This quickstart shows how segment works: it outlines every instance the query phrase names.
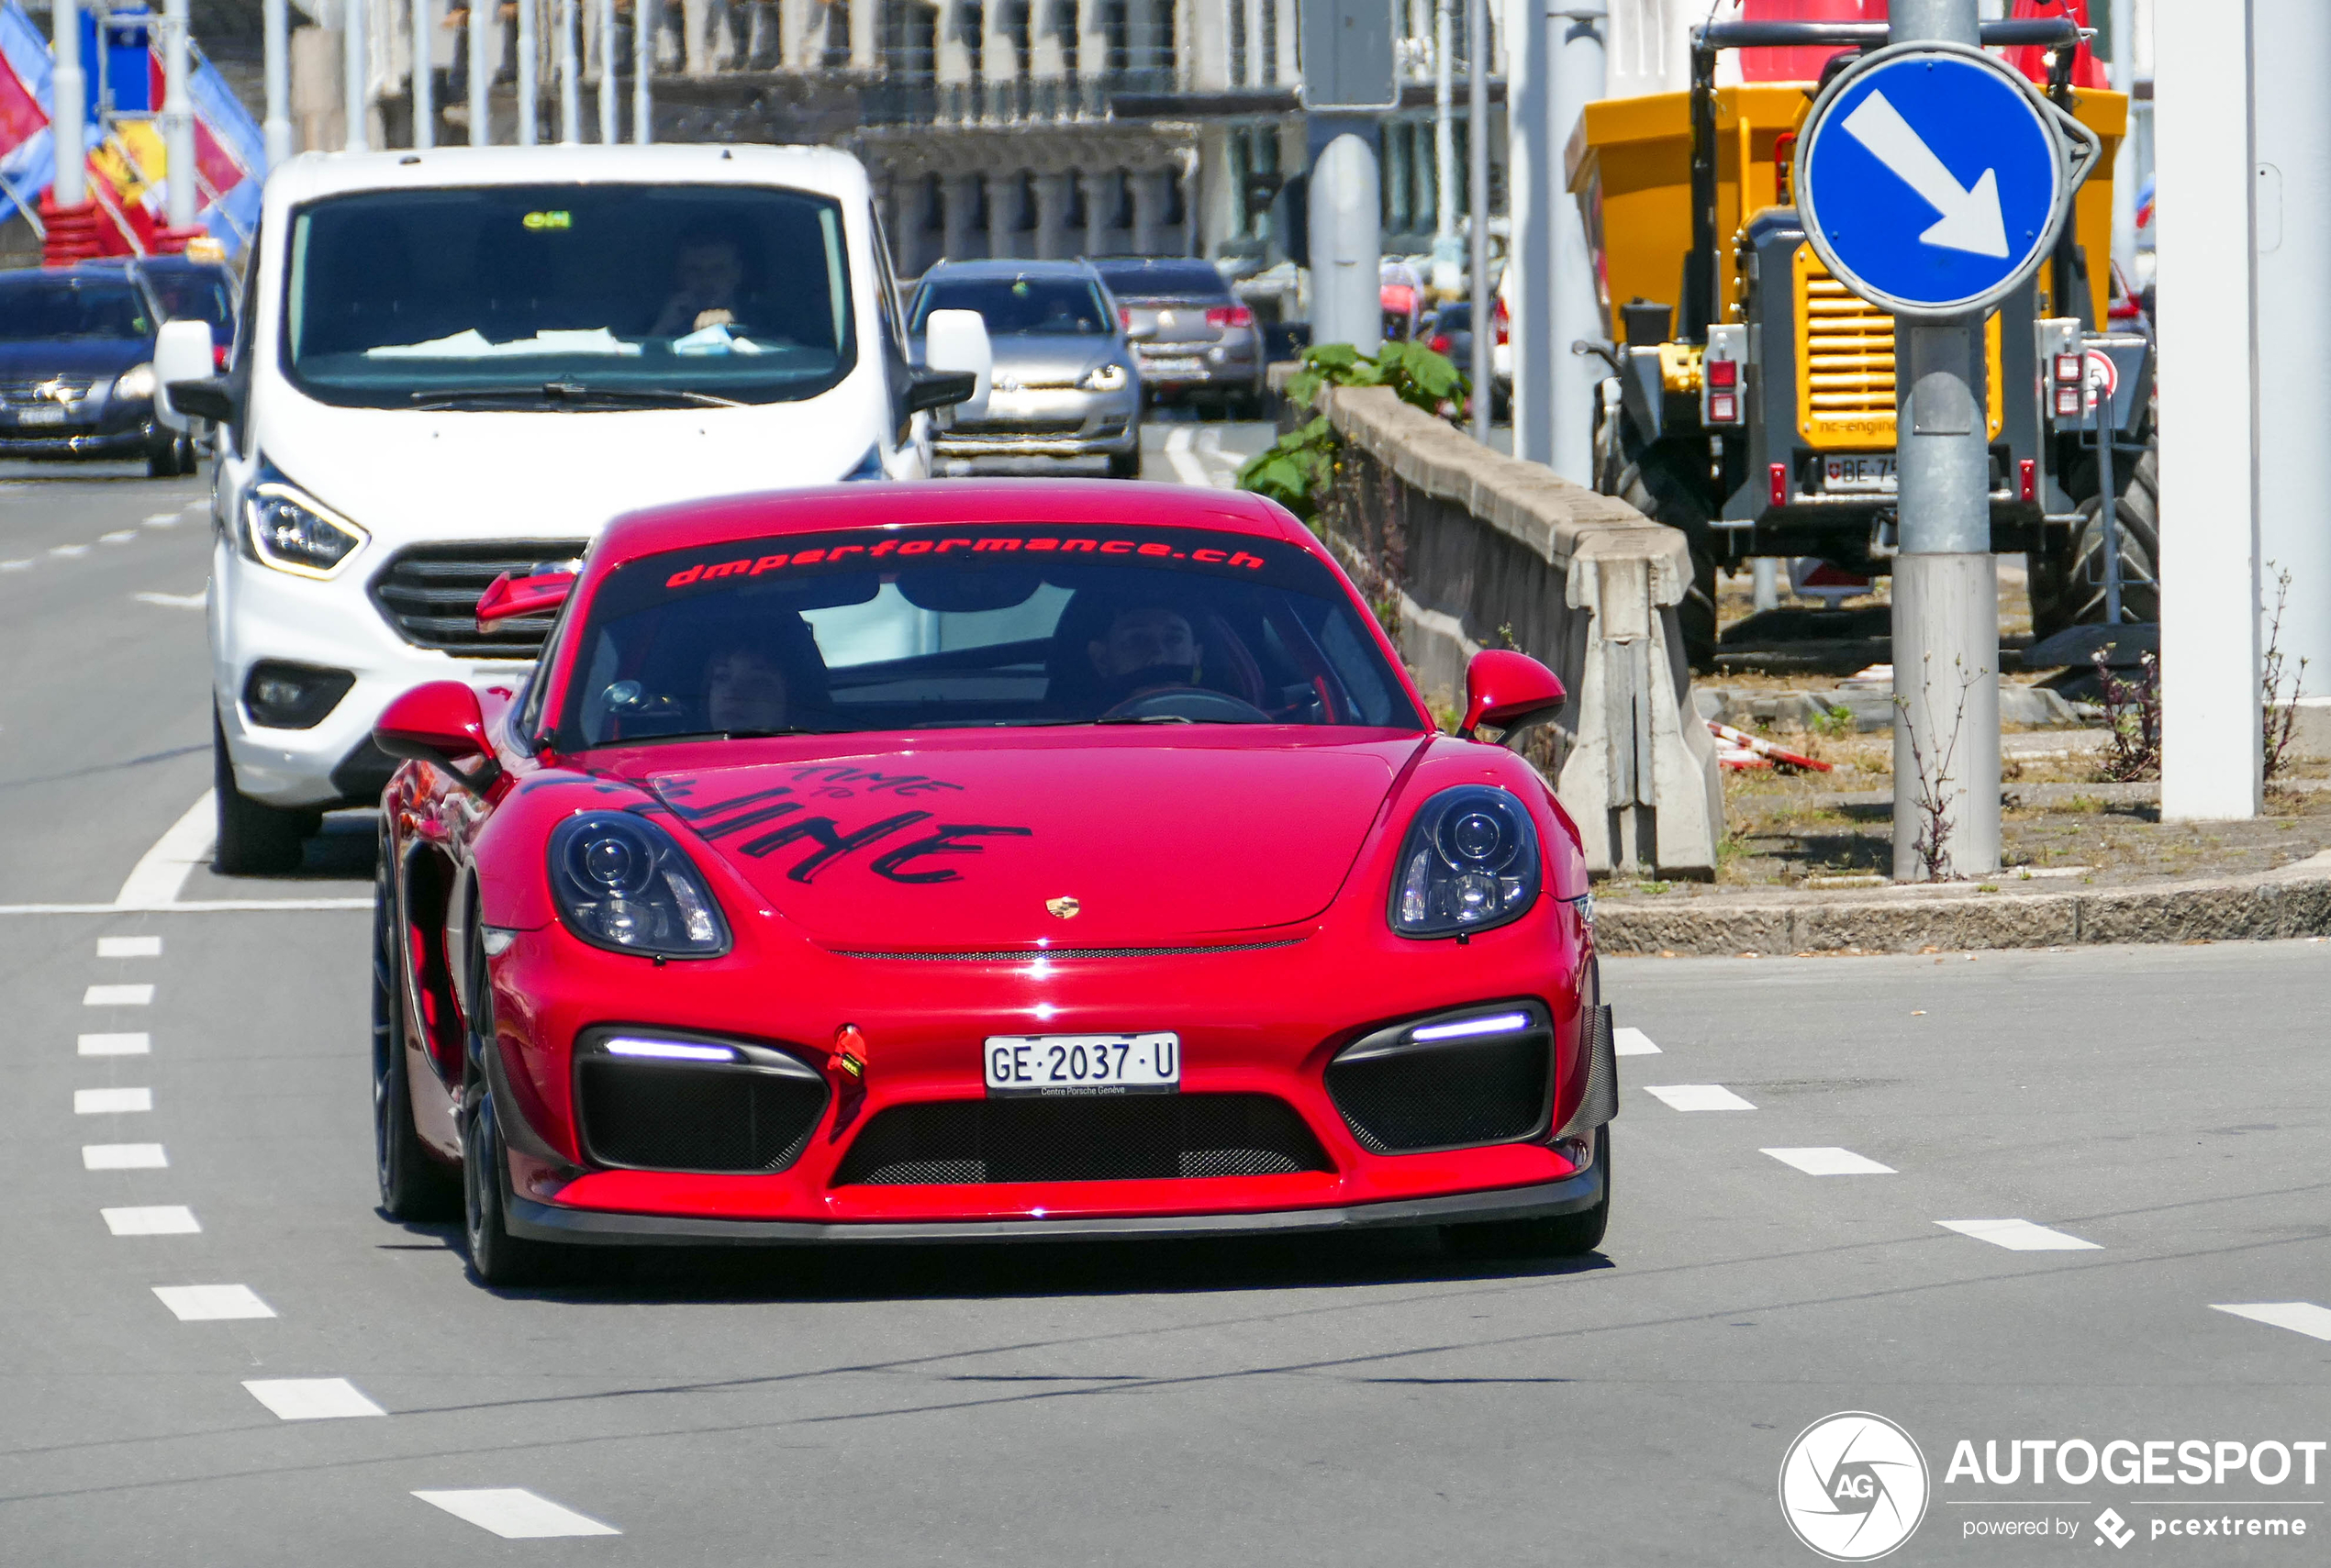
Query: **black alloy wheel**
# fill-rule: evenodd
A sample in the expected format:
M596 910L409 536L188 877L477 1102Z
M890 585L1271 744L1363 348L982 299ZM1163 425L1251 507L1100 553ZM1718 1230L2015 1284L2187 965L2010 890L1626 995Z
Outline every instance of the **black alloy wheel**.
M459 1204L455 1176L429 1154L417 1132L412 1115L401 982L402 953L388 846L384 832L376 877L373 955L372 1083L376 1176L380 1210L390 1218L407 1221L438 1221L453 1218Z
M217 820L213 868L224 875L280 875L297 871L302 863L304 841L320 827L320 812L278 809L240 794L224 738L223 723L214 710L214 793Z
M1576 1212L1534 1219L1499 1221L1447 1226L1441 1231L1445 1251L1458 1257L1481 1260L1572 1257L1591 1252L1600 1245L1606 1233L1611 1204L1610 1129L1608 1124L1596 1130L1594 1161L1602 1176L1602 1195L1595 1207Z
M464 1118L463 1178L465 1238L471 1272L479 1284L498 1288L524 1286L540 1281L548 1271L552 1250L537 1242L513 1236L507 1229L506 1203L507 1156L490 1091L479 1095L470 1114Z

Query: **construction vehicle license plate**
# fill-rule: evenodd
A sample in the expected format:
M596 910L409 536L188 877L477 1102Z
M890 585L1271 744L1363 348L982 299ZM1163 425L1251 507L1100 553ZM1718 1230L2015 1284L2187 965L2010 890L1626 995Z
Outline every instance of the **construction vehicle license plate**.
M1833 456L1824 459L1824 489L1833 492L1896 493L1898 485L1895 456L1890 455Z

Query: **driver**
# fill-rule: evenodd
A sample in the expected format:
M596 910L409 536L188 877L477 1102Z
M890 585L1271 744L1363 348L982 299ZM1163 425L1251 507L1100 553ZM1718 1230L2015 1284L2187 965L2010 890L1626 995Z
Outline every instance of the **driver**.
M747 274L742 249L734 236L721 228L707 226L691 229L682 237L674 258L674 290L651 330L651 337L676 338L714 326L733 325Z
M1153 692L1195 686L1202 651L1188 617L1180 610L1163 604L1133 605L1117 609L1100 639L1087 642L1087 653L1101 687L1105 705L1112 706Z
M764 651L749 645L719 650L708 660L704 676L708 723L711 729L722 732L780 730L788 728L792 694L784 668Z

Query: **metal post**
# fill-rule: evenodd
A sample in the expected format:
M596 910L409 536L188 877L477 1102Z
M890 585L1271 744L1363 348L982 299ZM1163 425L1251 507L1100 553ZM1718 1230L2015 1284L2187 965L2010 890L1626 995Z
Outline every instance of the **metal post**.
M1896 319L1900 550L1894 564L1892 617L1894 686L1894 877L1905 881L1980 874L1998 869L2000 847L2000 800L1997 577L1991 542L1987 372L1982 317L1972 315L1939 323ZM1891 40L1980 43L1977 0L1893 0Z
M467 94L469 117L468 141L472 147L491 145L490 90L494 63L489 55L491 0L471 0L468 8L468 45Z
M1548 291L1551 317L1547 386L1551 405L1543 419L1547 432L1546 460L1556 473L1584 486L1593 484L1593 428L1602 361L1573 351L1573 344L1610 336L1581 212L1567 188L1566 150L1587 105L1603 96L1607 81L1605 0L1557 0L1547 10L1549 74L1545 128L1545 192L1552 265Z
M368 150L369 72L366 50L368 19L365 0L341 0L341 11L344 75L343 101L345 124L343 150L350 151Z
M1471 312L1473 326L1470 373L1473 389L1472 433L1475 439L1486 445L1489 439L1494 404L1494 318L1489 267L1489 123L1488 95L1490 52L1486 0L1467 0L1467 187Z
M1759 613L1778 608L1779 601L1779 558L1768 556L1752 557L1753 608Z
M1453 291L1458 259L1455 212L1455 159L1453 117L1453 15L1456 0L1435 0L1434 29L1434 169L1435 200L1433 287L1443 294Z
M578 72L577 13L576 0L557 0L560 142L570 146L581 140L581 117Z
M262 10L264 96L263 145L267 166L271 171L290 158L294 151L294 136L290 118L288 0L264 0Z
M409 0L412 62L409 95L412 111L412 145L417 150L433 148L436 114L433 74L434 16L430 0Z
M2136 222L2135 217L2136 187L2139 183L2135 87L2135 0L2111 0L2110 78L2114 90L2130 96L2130 120L2114 161L2113 259L2127 272L2135 287Z
M1550 457L1552 243L1547 220L1549 199L1561 182L1548 177L1549 157L1558 165L1560 150L1545 148L1548 29L1532 17L1544 15L1534 0L1508 0L1506 37L1508 237L1506 253L1506 294L1511 316L1512 454L1528 462L1545 462Z
M184 229L195 224L197 206L196 154L188 78L191 64L189 0L166 0L164 17L164 95L162 116L164 148L166 219L171 228Z
M611 146L618 141L619 131L619 106L617 60L619 39L614 0L595 0L597 7L600 69L598 91L599 143Z
M1380 288L1380 181L1375 155L1363 137L1346 132L1332 140L1314 163L1309 185L1309 214L1312 282L1312 333L1314 344L1349 343L1365 355L1374 355L1382 346Z
M635 145L650 145L652 140L652 83L655 34L652 15L656 0L634 0L633 141Z
M517 115L517 145L531 148L539 143L539 51L537 23L538 0L517 0L516 82Z
M75 0L54 0L52 14L54 39L52 78L52 130L56 169L52 198L58 207L78 207L86 201L86 81L81 62L79 17Z
M2111 395L2100 394L2095 417L2099 467L2099 517L2102 528L2105 600L2105 625L2121 625L2124 576L2118 522Z

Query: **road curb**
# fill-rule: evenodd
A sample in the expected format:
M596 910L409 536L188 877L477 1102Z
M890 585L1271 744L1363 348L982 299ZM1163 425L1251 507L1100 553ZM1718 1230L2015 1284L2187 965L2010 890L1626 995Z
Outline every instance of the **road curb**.
M2024 893L1913 890L1855 896L1782 895L1754 903L1705 898L1655 902L1598 900L1595 926L1599 950L1614 956L1778 954L1856 949L1868 952L2026 948L2091 944L2255 940L2331 935L2331 851L2274 872L2151 885Z

